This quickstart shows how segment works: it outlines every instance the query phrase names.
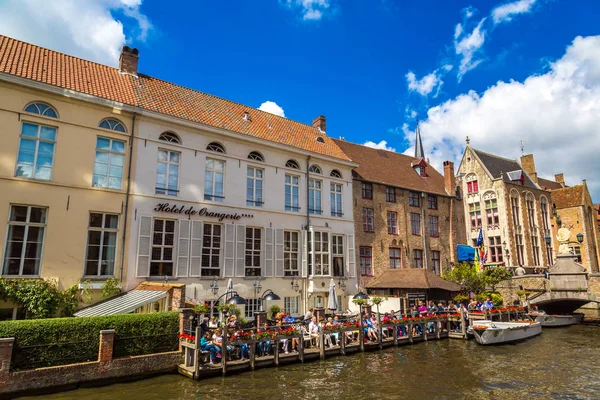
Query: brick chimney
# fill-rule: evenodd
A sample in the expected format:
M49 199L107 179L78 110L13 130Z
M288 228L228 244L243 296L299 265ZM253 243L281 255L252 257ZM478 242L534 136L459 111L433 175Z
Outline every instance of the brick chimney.
M317 116L312 122L312 126L318 129L322 132L325 133L326 131L326 117L324 116Z
M556 182L561 184L563 187L565 186L564 175L563 173L560 173L555 175L555 180Z
M445 188L446 192L450 195L455 195L455 188L456 184L455 182L454 167L454 163L450 161L443 161L444 175L444 180Z
M119 63L119 68L120 72L137 75L138 70L139 52L137 48L133 48L133 49L128 46L123 46L120 56Z
M523 169L535 183L538 183L538 179L535 167L534 158L533 154L528 154L526 155L522 155L521 158L521 165Z

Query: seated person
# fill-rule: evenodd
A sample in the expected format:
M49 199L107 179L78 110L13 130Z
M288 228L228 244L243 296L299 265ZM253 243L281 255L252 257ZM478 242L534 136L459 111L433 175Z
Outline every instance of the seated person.
M217 363L216 358L221 356L220 351L220 347L212 343L212 336L210 332L206 332L200 341L200 347L202 351L206 351L210 352L210 362Z

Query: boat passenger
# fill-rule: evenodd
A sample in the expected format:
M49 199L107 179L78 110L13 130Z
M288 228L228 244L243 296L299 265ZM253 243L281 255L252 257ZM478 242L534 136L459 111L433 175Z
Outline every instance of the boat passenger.
M271 340L266 340L268 341L259 342L258 345L257 343L260 356L261 357L269 354L270 352ZM268 325L265 321L264 326L257 331L261 332L264 332L268 331Z
M494 304L490 296L488 296L486 301L483 303L482 308L483 309L485 309L490 310L494 308Z

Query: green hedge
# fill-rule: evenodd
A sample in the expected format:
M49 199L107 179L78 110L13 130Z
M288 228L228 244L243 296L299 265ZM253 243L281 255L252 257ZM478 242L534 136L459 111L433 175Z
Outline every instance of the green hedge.
M147 354L158 352L176 350L178 345L179 316L178 312L164 312L160 313L136 314L90 317L44 319L0 322L0 338L15 337L12 359L12 369L23 369L58 365L97 360L100 330L114 329L116 334L115 356L127 356Z

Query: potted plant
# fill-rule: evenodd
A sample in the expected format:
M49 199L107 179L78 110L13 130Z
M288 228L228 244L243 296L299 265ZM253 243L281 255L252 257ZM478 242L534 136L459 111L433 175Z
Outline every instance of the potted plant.
M277 305L275 304L271 306L269 310L271 314L273 320L276 316L281 310L281 308Z

